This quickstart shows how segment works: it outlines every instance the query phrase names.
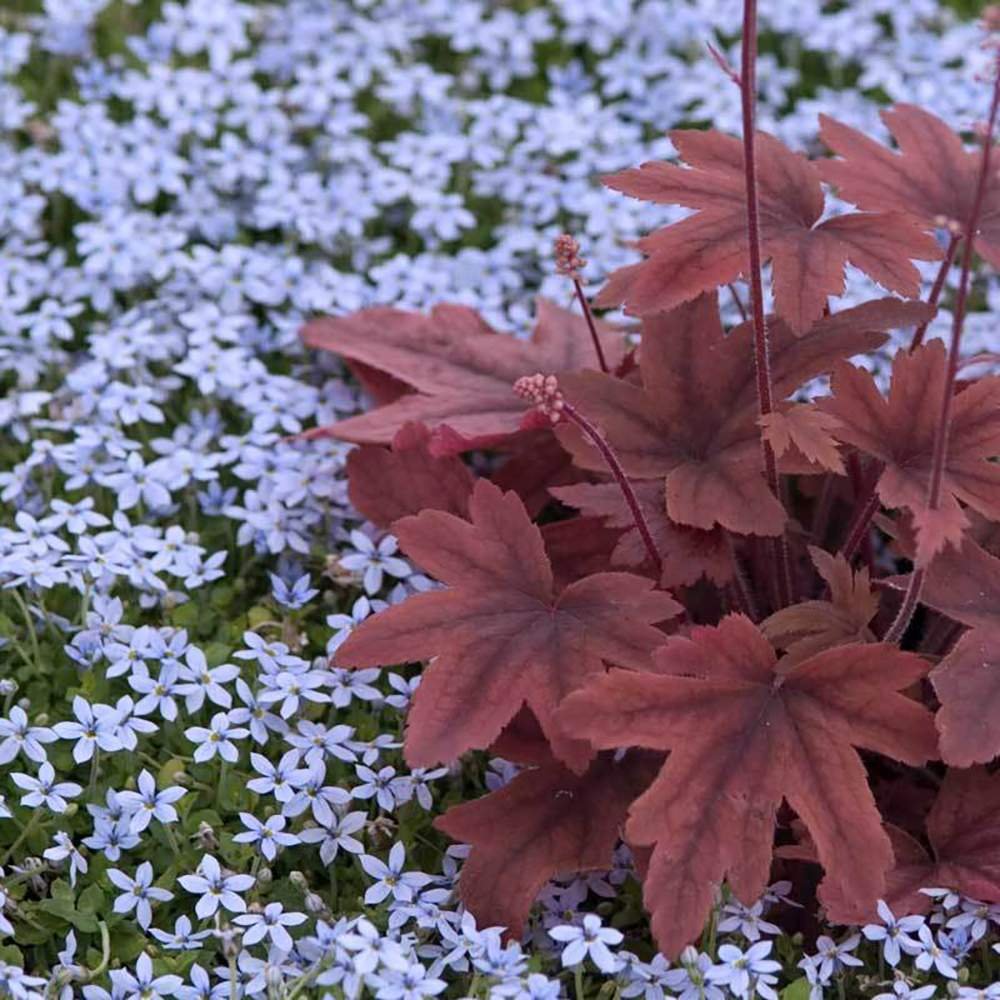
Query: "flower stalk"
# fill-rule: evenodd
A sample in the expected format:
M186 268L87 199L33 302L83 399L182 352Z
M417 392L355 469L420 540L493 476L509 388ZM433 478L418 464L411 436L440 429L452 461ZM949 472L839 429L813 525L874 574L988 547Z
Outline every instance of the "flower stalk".
M765 417L774 411L773 385L770 358L770 348L763 301L762 260L755 140L757 29L757 0L744 0L741 69L738 79L741 97L748 250L750 306L754 335L754 361L759 417ZM776 587L779 607L787 606L791 600L791 574L787 544L783 535L774 540L773 561L777 577ZM771 444L762 433L761 444L766 481L774 496L781 500L776 458Z
M621 491L644 545L656 571L658 582L662 576L662 560L652 536L650 528L626 473L613 449L598 429L563 396L555 376L539 374L519 378L514 385L514 393L529 401L555 425L565 420L571 422L579 428L599 452Z
M1000 54L994 64L993 89L989 116L982 133L982 152L975 196L965 225L959 285L954 308L946 376L935 433L930 482L928 492L928 508L933 511L939 508L955 392L955 384L960 362L960 350L970 284L974 246L987 186L990 178L993 141L1000 104ZM911 575L900 609L884 637L884 642L900 643L909 625L920 599L926 575L926 567L917 566Z

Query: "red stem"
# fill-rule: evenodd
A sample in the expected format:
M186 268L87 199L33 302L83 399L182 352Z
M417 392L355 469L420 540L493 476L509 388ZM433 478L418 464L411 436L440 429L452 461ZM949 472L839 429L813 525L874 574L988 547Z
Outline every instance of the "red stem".
M740 82L745 180L746 190L750 301L754 332L754 357L759 417L766 417L774 408L769 345L763 301L762 266L758 191L755 150L755 125L757 26L756 0L744 0ZM784 607L790 602L791 578L787 546L783 536L774 541L774 564L776 569L779 604ZM777 465L773 449L762 432L761 440L766 480L773 494L780 500Z
M658 584L662 576L662 560L655 544L647 521L629 480L616 455L608 443L594 425L567 401L563 400L560 412L578 426L598 450L616 481L630 510L632 517L656 571Z
M954 397L954 388L960 361L960 348L969 290L974 244L989 176L994 133L1000 105L1000 56L994 71L993 93L988 121L983 136L983 148L975 196L965 228L960 279L954 310L946 378L935 435L930 484L928 494L928 508L936 511L940 502ZM904 635L919 601L925 577L925 569L918 566L911 575L901 608L883 639L887 642L898 643Z
M589 303L585 295L579 279L574 277L573 280L574 288L588 326L598 360L602 372L606 373L610 372Z
M841 549L841 554L850 562L856 553L870 526L872 519L879 508L880 502L876 488L873 487L864 505L859 508L846 538Z
M952 233L942 262L931 289L928 300L929 305L936 306L942 293L948 272L953 262L960 237L957 233ZM922 344L929 324L929 320L919 326L915 331L909 348L911 352Z
M830 517L835 497L834 496L837 486L837 476L829 473L824 478L823 486L813 513L810 530L812 539L816 544L823 546L829 526Z
M760 620L760 616L754 596L745 570L736 550L732 534L726 530L725 536L734 572L734 590L737 595L739 604L744 612L752 621L756 622Z

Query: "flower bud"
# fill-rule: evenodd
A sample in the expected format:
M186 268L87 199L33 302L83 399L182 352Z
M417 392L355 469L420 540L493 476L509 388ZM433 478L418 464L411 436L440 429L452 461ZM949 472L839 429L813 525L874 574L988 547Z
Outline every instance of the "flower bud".
M682 951L679 957L680 962L684 967L694 966L697 962L699 954L697 949L692 945L687 945Z
M202 821L195 836L195 838L202 849L213 852L219 850L219 843L214 830L207 822Z

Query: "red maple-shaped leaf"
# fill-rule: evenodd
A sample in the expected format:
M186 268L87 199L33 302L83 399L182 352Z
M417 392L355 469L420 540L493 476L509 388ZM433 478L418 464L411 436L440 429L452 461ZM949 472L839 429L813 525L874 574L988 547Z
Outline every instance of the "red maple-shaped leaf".
M521 499L479 479L470 500L468 521L437 510L398 520L393 528L406 555L449 588L415 595L365 621L336 652L338 666L365 667L433 658L416 695L407 721L406 758L415 767L450 761L468 750L486 748L525 703L534 712L558 757L573 767L582 767L590 756L585 744L557 725L552 715L563 697L603 669L605 661L638 669L648 665L651 651L663 642L664 634L653 625L676 616L681 608L669 595L654 590L651 580L625 573L600 573L581 579L557 592L539 528L530 521Z
M742 534L777 535L783 531L785 511L764 480L752 355L752 328L744 323L727 335L721 326L716 294L705 294L669 312L644 317L640 355L641 384L594 372L565 376L559 381L568 399L605 433L628 475L641 479L665 477L666 509L671 521L708 531L717 524ZM772 378L776 399L783 399L808 380L829 370L839 359L874 348L885 339L878 331L914 322L929 314L926 306L889 299L871 302L820 320L809 332L798 338L781 319L770 322ZM603 472L603 461L580 436L560 431L564 445L572 449L579 464Z
M947 545L959 544L968 520L959 503L959 499L990 519L1000 519L1000 465L989 460L1000 454L1000 377L985 377L963 388L955 397L939 509L928 509L928 491L933 459L935 430L947 376L947 357L943 344L937 340L911 351L899 351L894 358L889 396L883 397L869 372L843 362L833 369L832 394L817 405L839 421L834 433L842 441L881 460L885 465L876 487L885 506L907 508L913 513L917 534L916 561L923 566Z
M829 589L829 599L806 601L780 609L761 623L761 630L775 647L785 651L786 656L801 660L830 647L847 643L877 641L868 625L878 610L879 600L871 588L867 567L855 572L842 554L833 555L818 547L809 547L809 553L819 574Z
M815 166L764 132L756 138L762 253L773 262L775 310L795 332L805 332L823 312L829 296L843 292L845 264L851 263L886 288L911 297L919 292L919 275L910 258L931 260L941 256L937 245L910 216L898 213L848 214L818 222L824 211L824 197ZM744 273L749 260L742 141L715 131L676 130L669 134L688 168L655 161L604 178L607 186L642 200L686 206L697 211L692 216L650 234L636 244L647 256L644 261L615 271L596 302L601 306L624 305L629 313L640 315L671 309L707 290L732 281Z
M1000 560L969 538L959 548L947 550L935 559L927 572L921 598L927 605L970 628L932 671L930 677L941 705L937 717L942 757L948 763L959 767L988 762L1000 753ZM906 578L891 578L885 582L898 588L906 586Z
M913 764L921 764L936 753L936 736L930 711L900 693L924 675L928 665L918 656L883 644L839 646L790 665L778 659L762 633L745 616L731 615L717 627L695 627L687 638L671 637L654 657L655 673L612 670L567 698L558 716L563 725L605 750L623 743L671 752L656 780L630 810L626 833L631 842L654 845L643 894L660 948L672 956L700 933L719 883L726 877L737 897L749 905L765 889L771 865L776 812L783 799L799 814L812 836L829 882L843 897L870 904L882 895L893 855L855 746Z
M326 429L332 436L352 442L387 444L405 423L417 420L437 431L435 450L455 452L494 444L525 426L532 426L534 418L510 389L516 378L539 371L558 373L596 367L594 347L584 317L539 298L535 330L530 342L497 333L476 313L464 306L441 305L427 315L379 307L340 317L326 317L308 322L302 332L303 341L310 347L326 349L395 377L416 390L389 404L339 422ZM606 356L613 365L622 355L623 337L607 324L600 324Z
M442 510L459 515L465 515L474 482L472 474L459 458L454 456L435 457L430 451L431 432L423 424L411 423L404 425L394 437L391 450L376 445L364 445L352 451L346 462L349 485L348 493L353 506L371 522L385 528L401 517L418 513L424 509Z
M583 474L573 466L572 457L561 446L549 426L516 434L503 448L504 461L489 478L503 489L515 491L522 499L531 516L536 516L551 500L548 491L550 487L574 482L583 478Z
M461 871L458 890L465 907L475 916L479 925L502 925L517 940L539 890L555 875L608 868L629 806L655 774L658 757L633 750L620 759L609 753L599 754L581 776L552 759L518 774L508 785L478 800L453 807L435 821L435 826L453 839L472 845L472 850Z
M669 588L694 584L703 576L721 586L734 576L733 562L725 534L719 529L707 531L672 523L665 513L664 480L633 481L633 489L662 562L661 585ZM630 511L616 483L582 483L550 489L553 496L586 516L603 518L607 527L623 530L610 558L613 565L631 568L641 567L648 563L649 556Z
M927 227L949 224L964 227L971 214L982 153L965 148L960 137L941 119L918 106L898 104L880 114L899 146L896 153L868 136L825 115L820 115L822 141L842 159L817 162L816 166L824 180L837 187L841 196L865 210L902 212L918 219ZM976 249L995 267L1000 267L1000 180L990 175L976 233Z
M602 525L599 519L590 517L579 517L566 520L550 522L540 526L546 552L551 562L556 588L560 589L582 578L593 574L622 568L621 564L615 563L611 557L622 534L620 530Z
M806 460L814 463L823 469L843 474L845 470L836 439L832 433L836 420L814 406L805 404L791 404L761 417L758 422L766 439L771 445L777 459L796 449Z
M917 838L895 826L885 826L893 846L894 864L888 875L885 899L896 914L923 913L930 908L931 900L921 889L942 887L984 902L1000 902L1000 778L980 766L967 769L949 768L924 823L930 850ZM862 923L876 918L874 907L860 908L829 890L824 900L829 918L837 922ZM810 845L806 844L802 856L808 861Z
M949 768L926 821L926 830L932 851L926 858L927 868L922 869L915 856L900 859L892 878L897 899L907 881L913 889L942 886L985 902L1000 902L1000 778L980 766L968 769Z

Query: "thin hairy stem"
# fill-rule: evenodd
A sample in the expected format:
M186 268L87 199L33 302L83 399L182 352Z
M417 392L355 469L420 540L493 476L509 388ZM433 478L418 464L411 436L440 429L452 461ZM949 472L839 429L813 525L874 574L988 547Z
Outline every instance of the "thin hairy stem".
M932 286L928 299L928 305L936 306L942 293L948 273L953 262L961 235L953 232L950 237L946 252ZM911 352L922 344L929 324L929 320L918 326L913 335L909 348Z
M578 278L574 277L573 282L575 292L580 305L590 333L597 358L602 372L609 373L610 371L597 329L594 317L581 283Z
M816 544L823 545L829 527L837 486L837 476L829 473L825 476L821 491L813 513L810 531L812 539Z
M736 550L733 536L727 531L725 536L730 557L734 572L734 588L743 611L752 621L756 622L760 620L759 610L745 569Z
M759 417L765 417L773 411L774 405L769 340L764 310L760 224L755 145L756 61L757 53L757 0L744 0L740 84L747 215L750 303L754 333L754 357ZM791 575L787 545L782 535L773 542L779 606L785 606L791 601ZM776 459L770 443L762 432L761 442L766 480L773 494L781 501Z
M923 568L917 568L911 575L900 607L895 618L883 638L883 642L896 644L901 641L909 625L918 604L924 583L925 572Z
M613 449L598 429L565 398L560 389L556 376L539 373L529 376L523 376L514 383L513 390L516 395L533 403L537 410L555 425L566 419L577 425L587 438L597 449L616 482L632 515L633 520L656 571L658 584L662 577L662 561L647 521L626 473Z
M630 482L615 453L609 444L593 424L568 402L563 400L561 411L564 416L577 425L598 450L620 489L654 567L659 581L662 575L662 560L654 541L647 521Z
M862 542L867 536L872 520L880 505L880 501L876 488L873 486L865 502L858 508L840 552L850 562L857 552Z
M935 435L928 499L928 509L935 510L939 507L954 400L954 388L960 361L960 349L970 283L974 245L989 176L994 134L1000 106L1000 56L994 68L993 92L988 120L982 136L982 153L975 195L965 227L959 286L955 302L946 376ZM911 575L900 610L885 636L885 642L900 642L906 631L920 598L925 578L924 567L917 567Z

